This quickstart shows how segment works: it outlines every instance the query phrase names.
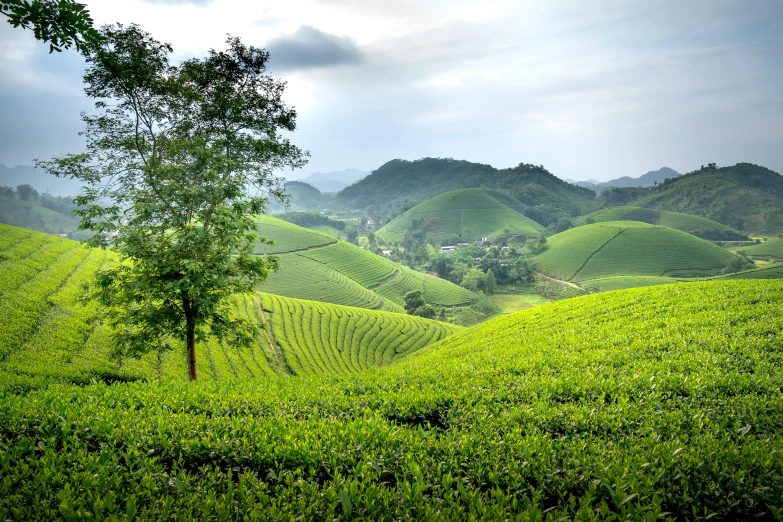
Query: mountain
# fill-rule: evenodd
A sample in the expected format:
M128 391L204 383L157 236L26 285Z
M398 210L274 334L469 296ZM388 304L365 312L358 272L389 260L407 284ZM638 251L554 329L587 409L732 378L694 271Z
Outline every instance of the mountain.
M56 177L32 166L20 165L13 168L0 164L0 186L9 186L15 188L19 185L26 184L30 185L40 193L48 192L52 195L59 196L75 196L81 192L82 182L73 179Z
M748 163L740 163L735 165L719 168L712 164L695 171L648 188L613 188L602 193L600 200L609 205L631 205L698 215L746 232L773 235L783 233L783 175L763 167Z
M343 169L345 170L322 173L323 172L317 172L299 180L315 187L322 192L337 192L367 176L370 173L356 169Z
M378 230L376 235L388 242L400 241L405 232L420 229L427 234L434 235L438 240L457 238L467 241L475 241L483 237L494 237L508 235L522 235L536 238L544 227L519 212L524 205L509 196L491 189L460 189L435 196L408 210Z
M604 182L599 182L595 180L580 181L566 180L571 183L579 186L589 188L599 192L614 187L650 187L667 179L675 178L680 176L679 172L667 167L663 167L655 171L650 171L643 175L637 178L626 176L608 181Z
M290 197L287 208L276 201L270 199L269 206L269 210L274 213L283 212L299 212L320 209L323 205L331 200L332 196L323 194L315 187L307 183L300 181L289 181L284 184L285 191Z
M507 169L497 169L491 166L461 160L434 158L426 158L414 161L396 159L388 162L363 179L341 191L331 204L344 209L362 209L371 204L381 205L395 201L409 200L418 202L452 190L468 188L486 188L502 190L520 202L527 216L545 226L561 218L579 215L585 207L593 203L596 194L591 190L574 186L558 178L540 166L521 164L516 167Z

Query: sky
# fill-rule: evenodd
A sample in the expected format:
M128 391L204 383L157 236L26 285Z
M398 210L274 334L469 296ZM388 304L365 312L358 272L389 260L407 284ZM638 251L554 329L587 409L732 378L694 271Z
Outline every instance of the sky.
M175 61L205 55L210 48L225 49L226 34L241 37L246 44L267 48L271 54L269 72L287 81L286 101L298 110L293 142L311 153L310 163L290 178L304 177L313 172L357 168L368 172L395 158L452 157L507 168L522 163L542 165L560 178L605 180L638 175L666 166L685 173L713 161L721 166L750 161L783 173L783 2L779 0L550 0L415 1L411 0L211 0L83 0L97 23L137 23L156 38L173 44ZM82 150L80 111L92 111L92 102L83 94L83 61L75 51L48 54L48 45L0 20L0 163L11 166Z

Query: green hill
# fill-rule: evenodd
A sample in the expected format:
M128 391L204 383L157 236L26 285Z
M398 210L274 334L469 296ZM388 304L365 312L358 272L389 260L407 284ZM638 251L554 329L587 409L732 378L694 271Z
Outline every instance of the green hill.
M702 216L746 232L764 234L778 234L783 232L783 176L763 167L747 163L740 163L733 166L718 168L710 166L661 183L654 187L639 189L612 189L601 194L601 199L613 205L632 205L663 210L680 212Z
M779 259L783 260L783 238L772 238L765 242L741 248L744 251L750 256L754 257Z
M605 293L540 306L467 329L383 369L336 377L331 375L216 382L59 386L20 394L6 393L0 406L0 512L7 518L30 520L102 518L153 520L165 519L374 520L628 520L775 520L783 503L782 379L779 331L783 331L783 282L738 281L673 285Z
M545 225L580 214L585 206L593 204L595 195L593 191L564 182L540 166L521 164L511 169L496 169L488 165L450 159L425 158L415 161L395 160L388 162L368 176L339 192L332 205L345 209L362 209L371 204L380 206L395 201L422 201L449 191L468 188L484 188L501 190L511 195L519 204L518 210L537 222Z
M112 359L109 331L94 322L96 304L82 301L85 288L99 268L115 260L110 251L86 248L79 243L0 224L0 380L9 386L60 380L82 384L94 379L111 381L150 378L187 379L184 349L120 361ZM236 297L236 314L255 322L263 322L269 325L253 349L241 349L213 342L197 345L198 372L203 378L247 378L278 374L342 373L385 365L461 329L456 326L407 315L340 306L259 293L255 295Z
M358 307L403 312L404 295L411 290L421 290L427 303L442 306L457 306L470 304L477 298L475 294L446 280L415 271L327 234L308 229L268 216L262 216L259 220L259 234L275 241L274 246L258 245L258 253L280 254L281 269L270 276L260 289L266 292L297 298L308 299Z
M66 198L59 198L40 194L37 201L26 201L19 199L11 199L0 196L0 223L26 228L51 234L67 234L71 237L81 238L86 237L85 233L77 230L80 221L71 215L71 210L77 208Z
M289 197L288 207L285 207L276 201L270 199L269 206L269 211L274 213L285 212L301 212L309 210L315 210L320 208L331 200L333 196L323 194L316 188L304 182L298 181L289 181L284 184L284 191Z
M419 229L440 239L460 238L466 241L475 241L483 237L494 237L508 235L522 235L536 238L544 227L520 213L523 205L509 196L494 190L484 189L460 189L435 196L403 213L377 231L376 235L388 242L395 242L401 240L405 232Z
M560 279L571 281L580 281L617 276L638 276L697 277L716 275L727 265L734 255L728 251L709 242L677 230L633 221L619 221L586 225L565 231L549 238L547 250L535 257L543 271Z
M672 212L633 206L621 206L619 207L610 207L588 214L577 219L576 223L580 225L584 224L626 220L643 222L667 227L687 232L705 239L733 241L748 239L746 235L727 226L712 220L698 216L676 212Z

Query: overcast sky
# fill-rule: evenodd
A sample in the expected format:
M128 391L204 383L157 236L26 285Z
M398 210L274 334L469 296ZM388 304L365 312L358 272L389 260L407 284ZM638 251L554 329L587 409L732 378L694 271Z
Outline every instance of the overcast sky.
M685 173L711 161L723 165L747 160L783 173L783 0L568 1L260 0L84 0L97 23L135 23L174 46L176 60L204 54L210 48L223 48L227 32L271 51L270 69L289 83L285 99L300 112L294 142L312 153L311 163L295 178L317 171L357 168L370 171L393 158L450 157L508 167L521 163L542 164L561 178L606 180L624 175L637 176L665 165ZM81 150L79 111L92 107L82 91L83 62L74 51L48 55L48 46L2 20L0 36L0 162L10 166Z

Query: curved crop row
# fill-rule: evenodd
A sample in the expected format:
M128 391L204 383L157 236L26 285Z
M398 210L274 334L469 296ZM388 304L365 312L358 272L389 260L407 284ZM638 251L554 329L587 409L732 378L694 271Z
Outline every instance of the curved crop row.
M381 256L341 241L335 244L322 248L301 252L300 255L325 264L338 271L365 287L372 288L379 285L394 274L398 268L396 264Z

